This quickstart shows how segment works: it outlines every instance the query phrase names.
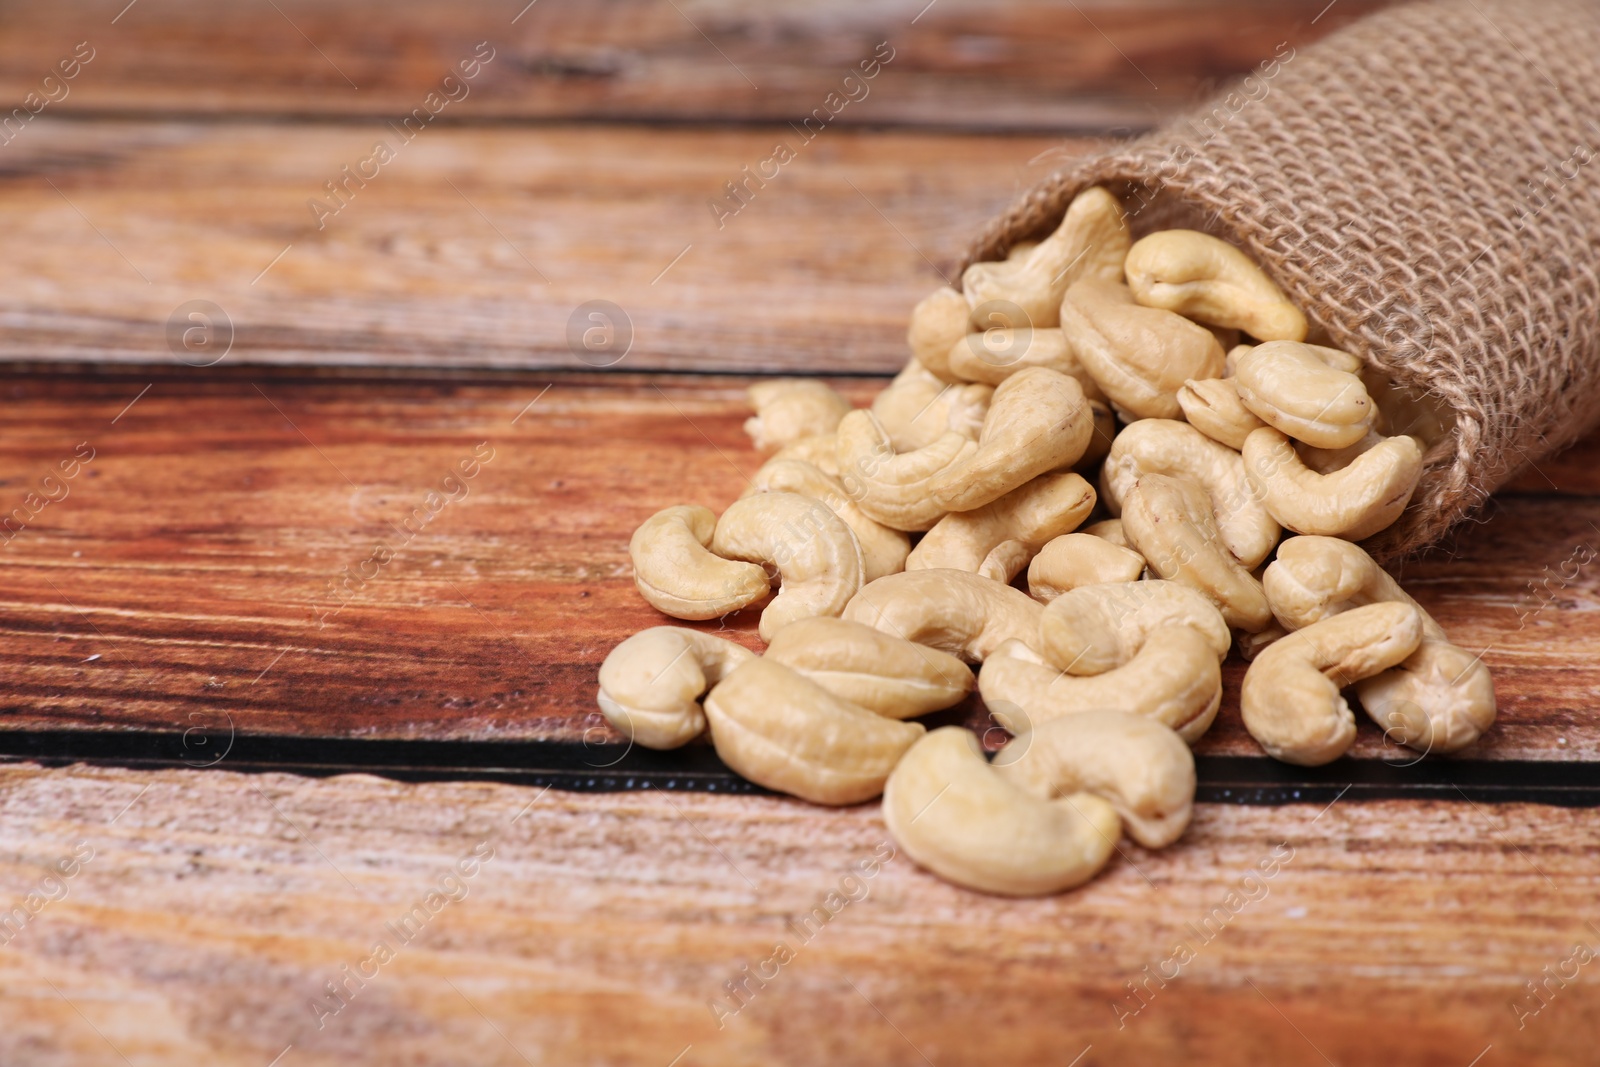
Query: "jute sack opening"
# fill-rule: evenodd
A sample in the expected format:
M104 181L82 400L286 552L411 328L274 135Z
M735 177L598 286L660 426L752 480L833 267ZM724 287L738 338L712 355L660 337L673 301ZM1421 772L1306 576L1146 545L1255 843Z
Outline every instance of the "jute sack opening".
M1389 560L1429 546L1520 469L1571 443L1600 420L1600 4L1575 0L1446 0L1389 8L1303 49L1285 45L1235 88L1156 132L1067 167L1028 192L988 226L963 263L1002 258L1011 245L1053 231L1073 195L1102 184L1123 200L1135 236L1172 226L1204 230L1235 244L1253 256L1333 344L1362 356L1403 385L1424 389L1455 412L1455 433L1430 450L1416 495L1400 521L1365 544L1376 555Z

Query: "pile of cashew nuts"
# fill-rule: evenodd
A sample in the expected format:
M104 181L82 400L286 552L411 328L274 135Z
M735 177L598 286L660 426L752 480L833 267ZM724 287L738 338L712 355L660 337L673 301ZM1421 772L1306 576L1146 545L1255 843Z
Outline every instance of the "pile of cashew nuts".
M1393 741L1438 754L1471 744L1494 720L1497 705L1487 668L1463 650L1356 544L1397 520L1416 489L1425 452L1451 432L1450 417L1426 396L1395 387L1354 355L1308 341L1308 320L1245 254L1209 234L1169 229L1133 241L1118 201L1098 187L1076 197L1053 235L966 270L961 291L943 287L915 305L907 335L914 357L868 408L857 409L822 381L774 380L750 387L749 437L772 456L720 516L699 505L671 506L643 522L629 544L637 588L649 603L674 619L711 620L759 604L764 654L691 627L655 626L617 645L599 671L599 707L636 744L668 750L708 733L721 760L754 783L820 804L852 805L881 795L888 828L912 859L955 884L1010 896L1056 892L1086 882L1106 863L1123 831L1148 849L1173 843L1189 823L1197 781L1191 747L1218 716L1222 661L1235 645L1250 663L1240 693L1243 724L1269 755L1317 766L1343 755L1357 735L1347 689ZM994 720L1012 735L991 762L973 731L912 721L965 700L975 686Z

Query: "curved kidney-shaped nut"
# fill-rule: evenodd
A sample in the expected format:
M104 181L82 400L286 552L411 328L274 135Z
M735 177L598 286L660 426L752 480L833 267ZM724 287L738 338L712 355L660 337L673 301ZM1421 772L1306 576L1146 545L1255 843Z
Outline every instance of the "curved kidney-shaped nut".
M1266 628L1273 616L1259 581L1232 556L1223 545L1205 492L1193 483L1166 475L1150 474L1140 479L1124 500L1123 515L1124 528L1134 547L1144 556L1151 570L1162 578L1182 582L1202 592L1215 603L1230 626L1251 632Z
M1093 488L1075 472L1042 475L988 504L970 511L948 513L933 526L906 559L905 570L940 568L986 573L1007 584L1047 542L1077 528L1093 509L1096 497ZM996 555L997 549L1004 557L1003 563ZM1015 569L1005 573L1015 563Z
M1003 262L974 263L963 274L962 289L973 312L972 328L984 330L997 326L1046 328L1058 325L1061 300L1067 289L1079 279L1092 278L1121 282L1123 265L1131 240L1120 204L1104 188L1094 187L1079 194L1068 208L1058 229L1026 255ZM996 308L1014 305L1023 318L1014 322ZM998 312L1006 321L997 321L989 315Z
M744 422L744 430L751 438L756 448L762 450L782 448L805 438L833 432L839 421L851 408L850 403L822 381L807 379L777 379L756 384L748 387L747 396L756 414Z
M718 520L711 510L697 505L680 505L666 508L647 519L631 536L629 549L636 587L645 600L658 610L676 618L691 620L711 619L736 611L765 598L770 592L770 580L762 567L726 559L709 549Z
M837 436L840 480L857 506L874 520L902 531L926 531L949 510L933 498L931 486L935 479L960 466L979 449L976 443L958 432L947 430L930 445L910 452L895 453L885 432L870 412L859 410L851 412L841 423Z
M1195 761L1187 745L1173 730L1151 718L1114 711L1083 711L1041 723L1010 741L996 756L992 766L1002 776L1034 796L1049 800L1083 791L1106 799L1121 818L1129 836L1146 848L1162 848L1176 841L1190 822L1196 785Z
M985 758L973 732L950 725L931 732L915 743L892 772L884 789L883 814L891 835L914 861L948 881L967 888L1013 897L1060 892L1088 881L1106 864L1121 833L1120 818L1110 803L1087 792L1049 801L1035 796L1004 778Z
M968 333L968 318L971 310L964 294L946 285L916 303L911 315L906 339L916 360L933 375L945 381L953 382L962 380L950 372L948 358L952 347Z
M1236 451L1240 450L1248 434L1266 424L1243 405L1239 398L1237 382L1230 377L1186 381L1175 397L1186 421L1208 437Z
M885 577L862 588L846 607L841 617L865 624L901 638L948 652L970 662L981 662L1006 639L1032 641L1039 628L1043 606L1015 588L969 572L953 570L915 570Z
M1093 429L1093 416L1077 380L1048 368L1034 367L1018 372L996 388L974 453L938 473L927 485L936 504L945 511L968 511L984 506L1045 472L1072 466L1085 452Z
M1286 762L1309 766L1326 764L1344 753L1355 738L1355 719L1339 690L1396 665L1417 649L1422 633L1420 615L1412 605L1396 603L1378 603L1355 608L1289 634L1262 650L1248 668L1240 693L1242 717L1247 730L1271 756Z
M1318 448L1345 448L1364 438L1377 411L1360 376L1328 365L1314 347L1289 341L1259 344L1237 361L1234 378L1241 403L1264 422L1299 441Z
M906 533L878 523L860 510L850 499L839 482L811 464L794 459L773 459L756 472L744 496L775 491L796 493L821 502L836 514L856 535L863 562L863 580L867 582L904 569L910 550L909 538Z
M850 528L822 503L796 493L770 492L735 500L718 521L711 542L712 551L722 557L775 566L782 582L779 593L763 611L758 628L762 640L769 640L778 629L797 619L821 615L838 615L863 584L863 566L859 544Z
M780 663L759 658L741 665L710 691L703 704L717 755L731 768L754 783L819 804L846 805L870 799L880 793L892 768L925 731L924 726L880 716L836 697L823 687Z
M1079 282L1067 291L1060 312L1062 329L1081 362L1116 408L1131 418L1177 418L1182 412L1175 395L1186 380L1221 377L1225 359L1222 347L1210 331L1172 312L1138 305L1127 286L1114 281L1088 280Z
M670 749L682 746L703 732L707 723L699 701L703 694L738 666L755 658L755 654L736 643L688 628L663 626L648 628L617 645L606 658L599 671L598 703L606 719L629 739L651 749Z
M1386 528L1399 518L1418 484L1422 468L1422 452L1415 439L1405 436L1386 438L1340 470L1323 476L1308 468L1296 452L1288 436L1268 426L1249 434L1242 455L1248 479L1272 516L1287 529L1304 534L1332 535L1358 541Z
M1103 468L1101 482L1108 507L1116 514L1134 485L1147 474L1171 475L1197 486L1205 492L1224 547L1247 569L1258 566L1276 545L1282 529L1252 491L1240 454L1210 439L1188 424L1165 419L1146 419L1132 423L1115 438Z
M871 410L896 452L910 452L928 446L951 429L974 441L981 430L993 392L991 387L979 384L950 384L942 381L913 359L872 402Z
M1085 585L1137 581L1143 572L1146 562L1137 552L1106 539L1085 533L1068 533L1053 539L1033 558L1028 568L1028 586L1031 597L1046 603L1071 590Z
M1084 528L1079 532L1108 541L1120 547L1131 548L1127 538L1120 519L1114 518L1099 521Z
M1044 608L1039 622L1037 647L1050 663L1073 675L1098 675L1128 662L1140 650L1150 633L1164 626L1189 626L1200 632L1220 663L1233 643L1228 625L1212 601L1199 591L1177 582L1154 579L1139 582L1083 586L1061 595Z
M787 460L795 460L808 463L830 477L837 478L839 473L837 458L837 442L835 433L830 432L801 439L781 449L770 458L769 463Z
M860 623L837 618L817 617L794 622L775 633L764 658L788 666L842 699L880 715L897 719L911 718L946 708L960 702L975 685L971 669L953 655L896 637Z
M1191 745L1210 727L1220 706L1222 686L1219 660L1204 636L1188 626L1157 628L1127 663L1095 676L1074 676L1058 670L1021 642L1004 642L984 663L978 677L978 688L992 717L1016 735L1063 716L1091 710L1111 710L1158 720Z
M1141 304L1168 310L1208 324L1238 329L1260 340L1304 341L1309 326L1305 317L1247 255L1227 243L1209 235L1194 230L1168 230L1150 234L1132 245L1124 265L1129 285Z
M948 368L959 380L998 385L1015 374L1032 366L1041 366L1075 378L1090 400L1105 400L1104 396L1072 350L1061 329L1057 328L997 328L966 334L954 344L947 356Z

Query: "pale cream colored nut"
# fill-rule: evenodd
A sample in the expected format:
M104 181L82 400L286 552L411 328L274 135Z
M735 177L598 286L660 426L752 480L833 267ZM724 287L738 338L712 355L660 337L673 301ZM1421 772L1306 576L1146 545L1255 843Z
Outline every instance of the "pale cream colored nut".
M1224 618L1210 599L1191 587L1172 581L1153 579L1136 582L1083 586L1062 594L1045 607L1039 621L1037 648L1051 664L1073 675L1101 674L1130 661L1153 631L1165 626L1189 626L1201 633L1219 662L1231 648L1232 638Z
M1120 547L1131 548L1127 538L1120 519L1114 518L1099 521L1083 528L1080 532L1108 541Z
M979 384L950 384L942 382L913 359L874 400L871 406L872 413L887 434L895 452L911 452L931 444L952 429L975 441L981 430L993 392L991 387Z
M906 340L917 362L935 376L947 382L962 380L949 372L948 359L952 347L968 333L968 318L971 310L964 295L953 288L947 286L934 291L917 303L911 314Z
M978 451L978 444L960 433L949 429L928 446L909 452L896 453L883 429L871 412L857 409L844 418L837 434L840 481L860 509L878 522L902 531L928 531L948 510L933 498L932 482L961 465Z
M1238 360L1255 346L1246 344L1240 344L1227 348L1224 366L1223 378L1232 378L1235 373Z
M1098 400L1089 400L1093 428L1085 452L1073 466L1075 470L1090 475L1105 459L1117 434L1116 416L1109 404Z
M1376 603L1346 611L1285 636L1261 651L1247 669L1240 696L1244 726L1271 756L1290 763L1314 767L1334 760L1349 748L1356 734L1355 719L1339 690L1396 665L1416 650L1422 635L1420 615L1413 606L1397 603Z
M1132 423L1115 438L1100 477L1104 500L1113 514L1120 513L1124 499L1142 477L1152 474L1170 475L1198 486L1205 492L1224 546L1247 570L1260 564L1276 545L1282 529L1252 491L1239 453L1214 441L1186 423L1162 419L1146 419Z
M1310 346L1291 342L1275 342L1258 345L1237 361L1234 379L1241 403L1267 424L1297 440L1318 448L1343 448L1358 442L1367 434L1376 410L1359 375L1330 367Z
M1039 245L1040 241L1030 240L1025 240L1018 242L1011 246L1007 253L1007 261L1020 259L1028 255Z
M746 392L756 414L744 422L744 430L751 438L756 448L762 450L782 448L808 437L834 432L839 421L851 408L850 403L824 382L808 379L777 379L751 385Z
M878 523L860 510L849 497L840 483L811 464L796 459L773 459L756 472L744 496L773 491L791 492L820 501L831 510L855 533L862 557L864 581L870 582L879 577L904 570L910 550L909 536L903 532Z
M984 663L977 684L989 713L1006 729L1018 735L1062 716L1093 710L1110 710L1152 718L1174 731L1191 745L1210 727L1220 706L1222 686L1219 660L1205 637L1191 627L1181 626L1156 628L1127 663L1095 676L1073 676L1057 669L1020 641L1005 641Z
M973 732L949 725L929 733L914 744L891 773L884 790L883 815L891 835L915 862L954 884L994 894L1024 896L1055 893L1087 882L1106 864L1121 834L1121 820L1111 803L1086 792L1048 801L1032 795L1003 777L986 759Z
M1453 752L1473 742L1495 722L1497 707L1492 678L1482 659L1452 644L1443 629L1362 548L1337 538L1306 536L1286 540L1262 581L1279 622L1290 629L1301 628L1355 607L1373 603L1403 603L1418 609L1423 637L1416 651L1399 665L1356 684L1357 694L1370 717L1400 742L1425 752Z
M936 505L946 511L970 511L990 503L1043 473L1072 466L1085 453L1093 430L1093 415L1075 378L1037 366L1017 373L996 388L975 451L930 478L928 488Z
M1300 443L1294 444L1295 451L1309 469L1319 474L1326 475L1345 469L1356 459L1387 439L1371 429L1359 442L1341 449L1322 449Z
M966 334L956 342L947 355L948 367L958 380L998 385L1013 375L1031 366L1042 366L1076 378L1089 400L1105 401L1105 397L1073 352L1060 328L997 328Z
M976 263L965 270L961 286L972 311L971 326L977 330L1005 327L1049 328L1058 325L1062 297L1072 284L1086 277L1121 282L1122 268L1131 240L1121 205L1104 188L1094 187L1079 194L1068 208L1057 230L1025 256L1001 262ZM1008 316L1007 305L1017 309ZM1021 321L1012 321L1019 311Z
M1126 495L1122 518L1127 536L1155 574L1196 588L1215 603L1230 626L1252 632L1266 628L1273 616L1259 581L1226 549L1211 511L1211 504L1204 490L1193 483L1166 475L1146 474Z
M1306 466L1288 437L1270 426L1251 432L1242 454L1248 479L1270 514L1286 528L1297 533L1338 536L1357 541L1383 530L1399 518L1415 490L1422 472L1422 452L1415 439L1405 436L1386 438L1338 471L1322 476Z
M710 546L716 556L776 567L781 583L779 593L763 611L757 631L766 640L793 620L820 615L838 615L864 583L860 546L852 530L821 502L794 493L770 492L743 498L732 503L717 522Z
M784 460L797 460L809 463L829 476L837 478L839 474L837 458L837 444L835 432L804 438L780 450L772 456L769 462Z
M1172 311L1207 324L1238 329L1262 341L1303 341L1309 326L1304 316L1248 256L1222 240L1194 230L1166 230L1147 235L1132 246L1124 263L1128 284L1141 304Z
M1060 313L1062 328L1079 359L1112 403L1129 422L1136 418L1178 418L1182 412L1175 395L1186 380L1221 377L1225 360L1221 346L1208 330L1172 312L1138 305L1127 286L1118 282L1093 279L1079 282L1067 291Z
M1175 397L1187 422L1208 437L1236 451L1242 448L1244 440L1250 432L1267 425L1245 407L1239 397L1237 383L1232 377L1186 381Z
M917 570L884 577L862 588L846 607L841 617L908 640L948 652L970 662L982 662L999 644L1010 638L1030 642L1038 631L1043 606L1015 588L963 570Z
M699 701L706 691L738 666L755 658L755 654L739 645L713 635L682 627L660 626L643 630L617 645L606 658L599 671L598 703L606 719L629 739L651 749L670 749L682 746L703 732L707 723Z
M903 720L947 708L963 700L974 686L974 675L967 665L950 654L885 633L864 624L838 618L818 617L793 622L776 633L766 651L765 658L788 666L844 700L886 717Z
M1145 559L1135 551L1103 538L1080 532L1058 536L1046 544L1032 560L1028 568L1028 585L1030 596L1046 604L1066 592L1084 585L1138 581L1145 567Z
M1195 762L1189 748L1174 731L1153 718L1116 711L1098 710L1075 713L1034 725L1031 730L1015 737L996 755L992 765L999 774L1032 795L1049 800L1086 791L1112 804L1130 837L1146 848L1159 849L1176 842L1190 823L1196 786Z
M741 665L710 691L703 703L716 753L733 770L756 784L819 804L848 805L871 799L881 793L889 773L925 730L922 725L884 717L840 699L821 686L781 663L759 658Z
M938 568L970 571L1008 584L1046 543L1077 528L1093 509L1096 497L1093 488L1075 472L1041 475L985 506L968 511L950 513L938 521L906 558L905 570Z
M1291 632L1279 624L1274 622L1258 633L1241 632L1237 634L1235 644L1240 655L1246 662L1253 661L1262 650Z
M629 548L636 587L645 600L658 610L675 618L697 620L716 618L741 609L769 596L771 583L764 568L723 558L710 549L718 519L712 511L699 505L680 505L666 508L647 519L631 536Z

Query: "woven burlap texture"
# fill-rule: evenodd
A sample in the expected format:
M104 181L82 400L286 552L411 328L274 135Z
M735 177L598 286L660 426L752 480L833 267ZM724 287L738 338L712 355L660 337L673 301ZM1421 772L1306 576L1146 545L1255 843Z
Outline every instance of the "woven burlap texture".
M1399 523L1365 543L1379 558L1394 559L1433 544L1519 469L1571 443L1600 417L1600 2L1466 0L1407 4L1371 15L1306 48L1285 43L1243 82L1154 133L1068 166L1023 195L971 246L965 263L1001 258L1012 243L1052 231L1074 194L1099 183L1123 199L1136 235L1175 226L1206 230L1249 252L1332 342L1387 370L1399 383L1424 388L1456 412L1456 433L1430 451L1418 492Z

